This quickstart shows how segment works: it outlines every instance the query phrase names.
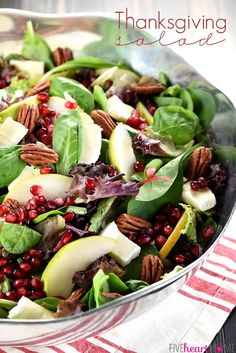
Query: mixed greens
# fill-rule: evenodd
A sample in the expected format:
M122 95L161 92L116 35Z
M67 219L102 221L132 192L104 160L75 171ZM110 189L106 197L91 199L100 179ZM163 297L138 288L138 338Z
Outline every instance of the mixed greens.
M96 57L74 57L69 48L59 48L52 52L45 40L33 30L32 23L28 21L21 54L12 54L0 61L0 275L0 317L14 319L54 319L93 309L166 278L181 270L200 256L219 229L215 212L219 193L228 181L228 166L213 162L212 154L222 152L210 144L208 137L216 109L214 97L202 87L195 87L193 83L186 87L173 83L166 73L160 73L159 77L145 77L120 62L115 64Z

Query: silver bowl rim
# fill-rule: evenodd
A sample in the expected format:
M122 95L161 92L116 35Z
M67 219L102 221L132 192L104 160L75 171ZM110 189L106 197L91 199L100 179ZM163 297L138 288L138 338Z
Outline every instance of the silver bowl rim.
M217 238L207 250L207 251L196 260L169 278L160 281L149 286L106 304L98 308L94 309L71 316L55 319L47 319L39 320L33 319L15 320L0 319L0 323L3 323L7 325L15 325L28 324L32 325L49 324L72 321L97 313L124 305L158 291L164 288L180 279L203 262L219 241L221 237L229 225L235 212L236 217L236 202L235 202L228 219ZM91 17L109 19L115 19L115 15L110 14L106 14L102 12L83 12L61 13L44 13L26 10L9 8L0 8L0 15L14 15L24 17L30 17L33 19L41 18L48 19L55 19L72 18Z

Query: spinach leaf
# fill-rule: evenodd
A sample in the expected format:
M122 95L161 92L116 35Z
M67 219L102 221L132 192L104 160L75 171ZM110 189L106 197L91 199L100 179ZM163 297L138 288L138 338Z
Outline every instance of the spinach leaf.
M1 283L1 289L2 293L6 294L6 293L10 291L11 287L9 279L5 276L4 275L3 281Z
M35 300L35 304L36 303L47 309L55 312L57 311L57 307L59 304L61 300L61 299L54 297L46 297L44 298L43 298Z
M108 100L104 91L103 88L97 85L95 85L93 91L93 95L94 99L103 111L108 112Z
M0 188L7 186L14 180L18 177L26 165L26 163L19 158L21 149L20 146L12 146L10 147L0 147Z
M4 222L2 225L0 235L0 240L2 245L5 250L12 254L20 254L30 249L39 242L39 241L42 236L42 235L34 230L22 225L17 224L13 224Z
M183 154L172 160L162 167L155 175L157 177L161 177L159 180L151 181L143 185L140 189L138 195L129 201L127 210L129 214L141 217L145 219L151 219L155 214L163 205L168 203L173 204L178 203L181 197L183 185L183 175L184 163L186 159L199 145L195 145L187 150ZM161 178L169 178L169 181L164 179Z
M188 110L193 111L193 101L191 96L187 89L181 89L179 94L179 98L183 99L182 100L182 106Z
M108 276L109 276L108 281L109 287L111 292L116 293L122 293L127 292L128 288L126 284L114 273L109 273Z
M190 88L192 89L188 89L193 101L194 111L198 116L200 121L200 123L205 129L209 129L209 128L214 117L216 112L216 106L215 101L213 97L210 93L203 89L202 89Z
M46 42L39 34L35 33L31 21L26 22L26 30L25 32L23 46L21 54L27 58L30 59L39 61L43 61L45 64L47 69L51 69L54 67L54 63L53 63L51 50Z
M62 215L70 211L74 212L76 214L83 215L87 213L87 209L82 207L74 206L69 206L67 207L62 207L55 210L52 210L45 213L41 214L32 221L34 222L32 223L37 224L43 221L49 217L52 216L58 215Z
M170 86L159 95L162 97L177 97L179 95L180 91L180 86L178 84Z
M130 280L124 283L128 286L128 289L134 292L146 287L147 285L148 287L148 283L144 281L138 280Z
M183 100L181 98L173 97L154 97L154 100L158 107L171 106L182 106Z
M56 172L59 174L67 175L70 171L78 162L81 154L83 141L82 128L81 130L82 124L80 114L78 110L71 110L61 114L56 120L53 131L53 149L57 152L59 156L59 160L56 165Z
M51 96L58 96L64 98L64 93L67 92L79 105L85 112L90 113L91 111L94 107L94 99L92 93L80 83L72 79L64 77L54 77L56 78L52 79L50 87L49 92Z
M163 163L161 159L156 159L154 158L146 165L144 171L142 172L138 172L132 175L131 180L134 180L139 181L147 179L149 176L148 177L147 172L149 168L153 168L153 170L155 170L153 174L155 174L161 167Z
M7 318L8 314L8 312L0 307L0 318Z
M10 310L17 305L17 303L13 301L5 299L0 299L0 307L9 311Z
M199 120L197 115L190 111L178 106L170 106L168 107L162 107L157 110L154 115L154 119L153 130L162 136L166 136L170 135L177 146L178 145L184 145L191 141L194 137L196 133L197 128L199 124Z
M170 86L171 82L169 76L164 72L160 72L159 75L158 79L161 83L167 87Z
M104 292L110 292L110 289L108 283L109 276L104 274L103 270L100 269L96 274L93 279L94 297L96 303L96 307L99 307L104 304L111 300L107 298L102 296L101 293Z
M98 233L102 227L103 226L105 225L105 220L116 198L117 197L110 197L108 198L103 200L99 202L99 204L96 213L91 217L90 222L91 223L89 229L89 231L93 232Z

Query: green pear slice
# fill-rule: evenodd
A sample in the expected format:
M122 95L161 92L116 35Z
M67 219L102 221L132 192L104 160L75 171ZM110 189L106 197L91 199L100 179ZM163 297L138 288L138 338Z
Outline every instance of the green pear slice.
M17 120L18 114L22 105L27 104L31 106L33 105L37 105L38 103L37 97L36 95L27 98L23 100L13 104L6 109L1 112L0 113L0 123L1 123L6 119L9 117L10 117L15 120Z
M27 178L23 180L19 180L19 182L13 186L5 197L4 202L8 199L13 199L17 200L22 204L26 204L28 200L32 198L33 196L30 191L31 186L36 185L40 185L43 189L43 194L48 200L52 200L57 197L64 197L68 196L68 191L71 185L73 178L58 174L42 174Z
M94 124L82 124L83 143L79 162L82 163L90 164L91 163L95 163L98 159L100 154L102 142L102 130L99 125L92 123Z
M28 74L29 78L42 77L44 74L44 63L43 61L27 60L16 60L12 59L11 61L10 59L10 64L15 66L19 71Z
M132 139L124 124L120 123L116 127L113 131L109 141L109 145L108 149L109 157L111 163L120 173L124 173L124 179L128 182L135 171L134 168L134 164L136 163L136 159L132 145Z
M28 298L23 296L24 297L21 297L16 306L11 309L8 314L8 318L11 319L53 319L53 317L54 313L51 311L32 301Z
M44 284L44 289L48 296L58 296L69 297L73 287L72 278L76 271L84 271L97 259L109 253L116 245L116 241L108 237L96 236L89 236L91 237L82 238L72 242L64 246L55 254L46 267L42 275L42 280Z

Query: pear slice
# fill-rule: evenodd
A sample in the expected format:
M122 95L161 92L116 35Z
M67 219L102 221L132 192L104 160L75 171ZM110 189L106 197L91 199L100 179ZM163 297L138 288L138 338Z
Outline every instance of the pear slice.
M28 129L22 124L13 120L10 116L0 125L0 146L7 146L16 145L24 138L28 131Z
M20 71L27 74L30 78L41 77L44 75L44 63L43 61L27 60L16 60L12 59L11 61L10 59L10 64L13 65Z
M16 306L11 309L8 314L8 318L11 319L53 319L53 316L55 314L51 311L32 301L28 298L23 296L24 297L21 297Z
M83 142L82 149L79 162L88 164L95 163L98 159L100 154L102 142L102 130L99 125L93 123L93 124L82 124Z
M120 123L116 127L113 131L109 141L109 149L108 147L109 158L112 165L117 168L120 173L124 173L124 179L127 181L131 180L131 176L135 173L134 166L135 162L136 164L136 159L132 145L132 139L124 124Z
M97 259L109 253L116 245L116 241L108 237L96 236L89 236L91 237L82 238L72 242L64 246L55 254L46 267L42 275L42 280L44 283L44 289L48 296L58 296L69 297L73 287L72 278L76 271L84 271Z
M38 104L37 95L33 96L31 96L25 99L15 103L11 105L6 109L5 109L1 112L0 113L0 123L1 123L6 119L10 116L13 120L17 120L18 114L20 110L21 107L25 104L27 104L31 106L33 105L37 105Z
M52 200L57 197L64 197L68 196L68 191L71 185L73 178L58 174L42 174L30 177L23 180L22 179L10 189L4 200L4 203L8 199L13 199L17 200L22 204L26 204L28 200L32 198L33 196L30 191L31 186L36 185L40 185L43 189L43 194L48 200Z

